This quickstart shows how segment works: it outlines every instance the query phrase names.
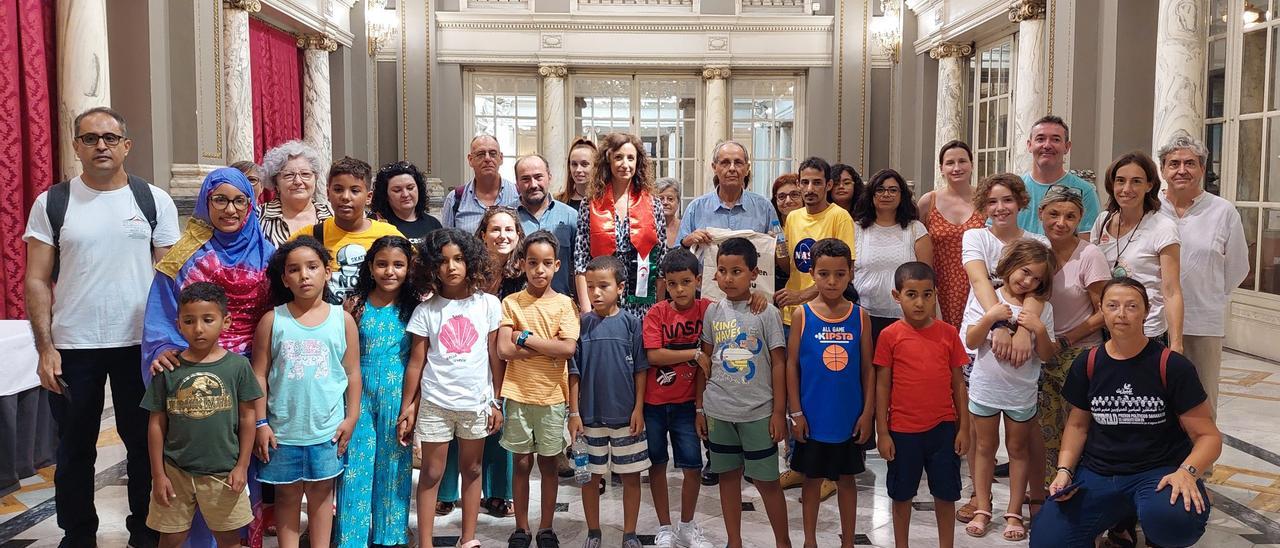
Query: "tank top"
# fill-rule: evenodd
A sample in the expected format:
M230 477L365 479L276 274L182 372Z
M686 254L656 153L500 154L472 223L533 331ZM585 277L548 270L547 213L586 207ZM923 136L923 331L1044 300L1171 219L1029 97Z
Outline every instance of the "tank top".
M934 249L933 267L935 271L938 298L943 320L958 328L961 323L970 286L961 258L964 231L974 228L981 228L985 226L985 216L976 209L967 220L958 225L950 222L934 206L924 221L931 238Z
M348 382L342 359L347 347L343 309L338 305L331 305L328 317L318 326L308 327L301 324L292 316L287 305L276 306L271 336L271 367L268 374L268 420L280 444L304 446L330 441L345 415L345 393Z
M809 427L809 438L826 443L841 443L849 440L863 409L863 388L861 384L861 344L862 330L860 308L853 304L848 314L841 318L828 319L818 315L807 303L803 305L804 322L799 349L800 402Z

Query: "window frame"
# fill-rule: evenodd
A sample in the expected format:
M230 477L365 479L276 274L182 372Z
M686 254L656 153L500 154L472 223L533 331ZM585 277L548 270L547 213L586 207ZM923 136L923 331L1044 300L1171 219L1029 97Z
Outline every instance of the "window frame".
M752 72L735 72L728 82L727 92L726 134L728 138L733 139L734 124L738 122L734 117L733 105L735 100L737 86L762 82L786 82L793 85L792 97L794 108L792 123L792 152L791 161L793 170L808 156L805 127L807 118L806 79L804 73ZM758 177L753 166L751 190L767 198L772 198L771 188L773 180L764 180ZM750 160L753 164L761 159L752 156ZM755 122L757 118L751 117L747 123ZM782 161L780 157L772 161ZM712 166L707 166L708 173ZM711 187L708 182L707 191ZM707 182L711 180L708 174Z
M1003 153L1003 165L1006 171L1011 168L1015 155L1015 150L1013 99L1017 80L1017 36L1015 32L990 39L975 46L972 58L968 92L970 109L968 116L969 127L966 127L974 157L974 173L977 180L998 171L979 172L978 166L982 158L987 155ZM1007 46L1010 50L1007 89L1003 93L984 98L980 96L982 88L981 74L983 69L982 56L984 52L995 50ZM1002 100L1006 108L1006 117L1004 127L1006 141L1003 147L983 147L984 142L979 140L978 132L982 121L981 110L984 105L992 104L999 105Z
M461 157L465 159L463 165L464 181L470 181L466 174L470 169L466 160L470 152L471 139L476 135L475 88L476 79L493 77L502 78L526 78L533 82L535 103L534 130L537 135L537 151L543 150L541 120L541 114L545 108L541 92L542 82L534 66L533 70L517 70L485 69L481 70L464 68L463 73L464 105L463 104L464 135L459 144ZM503 150L503 167L509 166L514 170L514 162L520 157L518 148L512 151ZM517 115L503 118L510 118L517 121L525 117L519 116L517 111ZM493 118L499 118L496 114ZM514 182L514 176L510 180Z

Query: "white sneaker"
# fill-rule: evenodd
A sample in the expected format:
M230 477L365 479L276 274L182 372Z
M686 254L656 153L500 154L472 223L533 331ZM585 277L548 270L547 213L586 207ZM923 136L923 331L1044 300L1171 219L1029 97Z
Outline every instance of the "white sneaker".
M661 548L674 548L676 536L671 525L660 525L654 538L654 546Z
M704 538L703 531L697 523L691 522L687 524L680 524L677 526L675 544L676 548L715 548L712 544Z

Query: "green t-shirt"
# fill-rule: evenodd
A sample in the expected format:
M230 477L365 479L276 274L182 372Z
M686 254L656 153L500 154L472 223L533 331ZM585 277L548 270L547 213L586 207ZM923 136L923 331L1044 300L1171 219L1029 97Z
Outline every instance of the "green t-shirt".
M239 457L239 402L252 401L264 396L246 357L228 351L223 358L211 363L194 363L179 357L180 367L154 376L140 405L149 411L166 413L168 419L163 456L182 470L195 475L220 475L228 473L236 464Z

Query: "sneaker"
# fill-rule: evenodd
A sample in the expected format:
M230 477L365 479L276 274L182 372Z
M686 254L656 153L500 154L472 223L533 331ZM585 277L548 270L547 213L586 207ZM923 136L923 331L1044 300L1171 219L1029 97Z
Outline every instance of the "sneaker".
M529 533L522 529L518 529L510 535L508 542L508 548L529 548L532 542L532 538Z
M560 548L560 544L557 536L553 530L549 529L545 529L538 532L536 539L536 548Z
M1009 478L1009 463L1002 463L996 465L994 469L993 474L995 478Z
M804 475L792 470L787 470L780 475L779 482L782 489L788 489L801 486L805 479Z
M718 484L719 479L718 474L710 471L710 467L708 463L703 469L701 475L701 485L706 486L714 486Z
M713 548L713 545L705 539L702 528L696 523L691 522L686 524L677 525L675 546L678 548Z
M583 548L602 548L602 537L598 536L592 536L588 535L585 541L584 540Z
M637 537L632 535L624 538L620 548L643 548L643 545Z
M661 548L673 548L675 544L676 535L671 525L660 525L654 538L654 546Z

